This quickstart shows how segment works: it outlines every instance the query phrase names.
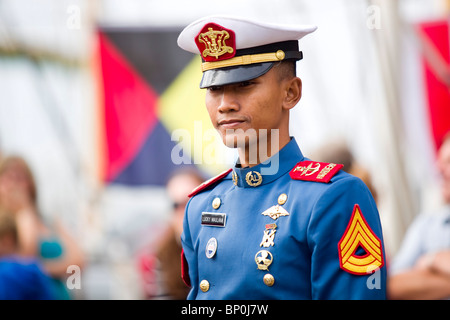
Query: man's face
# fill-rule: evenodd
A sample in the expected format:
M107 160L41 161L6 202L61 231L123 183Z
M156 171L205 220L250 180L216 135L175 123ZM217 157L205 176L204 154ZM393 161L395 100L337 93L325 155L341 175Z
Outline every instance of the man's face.
M285 95L283 81L281 81L276 69L275 67L262 76L248 81L222 86L215 86L207 88L206 101L206 106L213 125L220 134L225 145L229 147L240 147L255 143L263 139L268 139L272 133L271 130L278 130L282 127L288 127L288 110L283 108L283 100ZM267 134L261 134L260 129L267 129Z

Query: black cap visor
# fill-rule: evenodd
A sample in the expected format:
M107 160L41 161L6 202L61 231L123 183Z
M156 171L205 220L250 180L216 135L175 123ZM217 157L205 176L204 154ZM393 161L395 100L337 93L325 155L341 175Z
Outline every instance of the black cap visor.
M263 75L269 71L276 62L265 62L255 64L235 66L217 69L208 70L203 73L202 79L200 83L200 88L202 89L214 86L222 86L237 83L254 79L259 77Z

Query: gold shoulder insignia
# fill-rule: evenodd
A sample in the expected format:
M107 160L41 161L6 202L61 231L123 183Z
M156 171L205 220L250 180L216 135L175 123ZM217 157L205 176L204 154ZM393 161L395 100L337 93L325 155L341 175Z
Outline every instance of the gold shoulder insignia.
M382 245L380 240L369 226L363 216L360 208L358 204L355 204L354 209L346 230L338 244L339 255L340 259L340 267L347 272L357 275L365 275L369 274L377 268L381 268L384 264ZM361 247L365 250L366 254L361 256L355 254L359 247Z

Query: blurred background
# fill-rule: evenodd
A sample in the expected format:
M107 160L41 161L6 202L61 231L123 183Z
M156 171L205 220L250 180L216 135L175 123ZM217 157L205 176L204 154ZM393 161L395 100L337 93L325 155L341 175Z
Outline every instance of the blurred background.
M81 288L71 290L75 299L146 299L152 288L152 254L171 218L172 202L165 187L168 177L181 166L195 166L206 179L234 165L236 154L222 146L213 131L204 107L204 91L197 89L201 75L199 59L179 49L176 42L179 32L192 21L208 14L232 14L274 23L315 24L319 29L299 42L305 58L298 62L298 76L303 80L303 97L291 114L291 130L305 155L312 158L331 145L345 145L357 163L369 173L376 195L383 226L388 261L397 251L409 224L423 209L440 206L439 175L435 164L436 150L443 136L450 128L450 55L449 44L450 0L278 0L217 1L145 0L0 0L0 158L18 154L27 161L36 179L39 211L47 224L60 219L83 250L85 261L81 274Z

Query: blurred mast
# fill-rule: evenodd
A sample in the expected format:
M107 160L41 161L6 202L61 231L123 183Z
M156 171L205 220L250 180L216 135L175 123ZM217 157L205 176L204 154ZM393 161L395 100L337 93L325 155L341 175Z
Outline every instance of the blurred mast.
M398 0L369 0L369 5L379 9L380 27L373 32L375 43L375 52L381 72L381 89L380 106L375 111L377 116L378 128L384 128L377 133L378 144L382 153L380 159L380 169L386 172L389 181L385 181L385 192L389 200L385 207L390 214L386 219L390 221L386 223L392 231L390 235L392 242L392 251L397 250L396 246L400 244L406 230L418 211L418 204L413 195L407 175L403 150L405 146L404 128L402 119L400 89L401 33L405 30L400 17Z

